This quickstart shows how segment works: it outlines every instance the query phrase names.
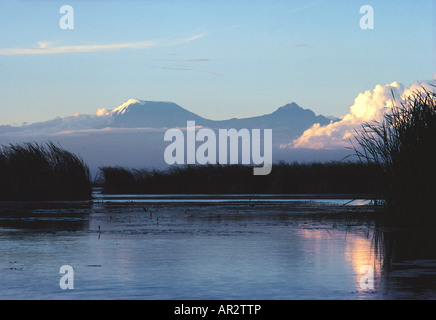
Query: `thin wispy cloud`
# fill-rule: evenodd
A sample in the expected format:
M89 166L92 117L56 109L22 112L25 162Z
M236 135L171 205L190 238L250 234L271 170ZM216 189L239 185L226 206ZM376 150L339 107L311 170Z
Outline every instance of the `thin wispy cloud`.
M180 59L167 59L157 58L153 58L152 61L175 62L203 62L210 61L210 59L203 58L187 59L184 60Z
M0 48L0 55L5 55L9 56L18 55L44 55L53 54L76 53L82 53L104 51L111 51L125 49L145 49L157 47L170 46L186 43L202 38L205 34L201 34L192 37L170 41L143 41L127 43L103 44L81 45L59 46L52 46L50 42L37 42L36 47L24 47Z
M38 42L36 47L24 47L8 48L0 49L0 55L43 55L52 54L75 53L80 53L102 51L107 51L123 49L127 48L136 49L140 49L156 47L158 44L152 41L145 41L141 42L118 44L85 45L67 46L50 46L50 44Z
M160 69L172 70L181 71L192 71L192 69L188 68L183 68L167 67L160 67Z
M221 74L212 71L204 70L196 70L191 68L187 68L169 67L159 67L159 69L167 70L180 71L184 71L197 72L209 74L215 76L221 76Z
M306 44L294 44L293 47L307 47L310 45Z
M204 70L200 70L200 72L205 73L216 76L220 76L221 74L215 72Z
M195 35L189 38L182 40L182 42L188 42L199 39L205 36L206 34L207 33L203 33L201 34Z
M158 59L154 58L152 59L151 60L151 61L155 61L166 62L177 62L180 60L172 59Z
M322 0L318 0L320 1L316 1L308 4L302 7L297 8L293 9L288 12L289 14L294 13L305 10L314 6L315 6L320 3L324 1Z
M151 59L152 61L165 62L176 62L178 63L172 66L163 66L157 67L157 68L165 70L182 71L186 71L204 73L216 76L220 76L221 74L212 71L206 70L201 70L195 69L188 67L183 67L186 66L193 66L194 64L211 61L210 59L206 58L196 58L182 59L184 58L177 59L159 58Z
M198 59L192 59L184 60L187 62L201 62L210 61L210 59L200 58Z

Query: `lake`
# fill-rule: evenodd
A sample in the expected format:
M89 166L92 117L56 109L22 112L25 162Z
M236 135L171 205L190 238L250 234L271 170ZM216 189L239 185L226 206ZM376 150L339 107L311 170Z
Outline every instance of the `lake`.
M375 244L377 239L391 239L395 232L388 231L384 237L374 231L374 225L367 219L373 214L368 209L368 200L342 197L317 200L315 196L227 195L208 196L204 195L103 195L96 189L94 200L85 202L3 203L0 210L0 299L148 299L152 300L187 299L258 299L262 300L323 299L436 299L436 259L426 251L423 255L407 255L386 265L386 252ZM59 284L66 272L60 273L60 267L70 265L74 273L74 289L63 290ZM362 282L372 271L374 282Z

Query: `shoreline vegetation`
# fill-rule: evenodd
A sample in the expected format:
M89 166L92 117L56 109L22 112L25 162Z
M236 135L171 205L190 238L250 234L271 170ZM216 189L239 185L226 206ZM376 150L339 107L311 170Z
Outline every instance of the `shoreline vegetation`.
M92 198L92 189L90 179L90 172L88 166L77 156L49 142L43 145L35 143L13 144L0 147L0 200L5 201L60 201L87 200Z
M282 162L273 165L273 171L267 176L253 176L253 165L196 165L174 166L164 170L131 169L122 167L100 167L100 179L92 183L89 168L82 159L70 152L50 142L44 145L30 142L21 144L12 144L0 147L0 201L68 201L92 199L92 186L101 186L105 194L210 194L265 194L290 195L294 194L330 195L334 194L345 195L372 195L375 187L380 181L381 173L380 168L370 163L343 161L300 163L296 162L290 163Z
M362 130L356 132L356 139L360 149L354 148L355 152L361 161L378 167L383 173L383 178L376 191L381 195L381 200L377 204L377 210L382 213L380 222L383 226L406 227L436 227L436 205L434 201L434 188L436 180L436 93L422 87L398 103L393 99L394 105L381 122L366 123L362 125Z
M323 163L319 162L305 163L294 162L290 163L281 162L273 165L272 171L269 175L261 176L253 176L253 167L248 165L224 165L214 164L198 166L192 165L174 166L164 170L130 169L122 167L101 167L100 172L103 183L103 193L110 194L371 194L375 186L379 181L381 172L378 167L368 163L344 161L345 162L333 161Z

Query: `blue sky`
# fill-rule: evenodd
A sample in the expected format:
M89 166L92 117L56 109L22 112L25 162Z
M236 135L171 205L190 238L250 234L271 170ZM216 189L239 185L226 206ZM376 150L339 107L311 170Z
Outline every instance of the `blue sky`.
M95 113L98 108L113 108L129 99L172 101L204 117L215 119L255 116L270 113L291 100L322 115L344 115L359 93L395 81L408 85L414 81L431 79L435 71L435 34L432 20L435 14L434 1L428 0L408 1L348 1L344 0L328 1L188 1L182 0L136 1L0 1L0 124L13 124L30 123L78 113ZM60 7L67 4L74 8L74 30L64 30L59 27ZM374 10L374 30L363 30L358 26L362 15L359 10L362 5L371 5ZM46 54L34 54L37 47Z

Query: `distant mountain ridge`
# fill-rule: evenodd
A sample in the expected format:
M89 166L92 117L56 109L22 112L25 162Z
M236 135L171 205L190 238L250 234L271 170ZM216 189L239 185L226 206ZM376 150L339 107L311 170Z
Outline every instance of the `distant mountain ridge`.
M322 125L331 123L329 122L332 120L322 115L317 115L309 109L303 109L294 102L293 102L280 107L272 113L260 116L248 118L224 120L221 123L237 127L244 126L244 125L255 126L258 128L265 128L288 129L292 127L299 131L304 130L316 123L320 123Z
M164 152L169 143L164 141L164 135L167 129L187 126L187 121L195 121L196 126L208 127L214 130L234 128L238 130L243 128L250 129L272 129L272 143L273 161L299 161L307 159L316 160L339 160L345 156L344 152L282 148L295 139L302 135L304 131L316 123L323 125L329 124L333 120L322 115L316 115L313 111L299 107L296 103L289 103L268 114L246 118L236 118L217 121L204 118L172 102L154 101L149 101L130 99L113 109L101 108L94 114L78 114L20 126L14 126L6 125L0 126L0 145L7 145L11 143L35 142L44 143L51 141L80 156L89 164L93 175L98 174L98 168L104 166L124 166L132 168L165 168Z
M129 99L119 106L111 110L96 114L79 114L21 126L0 126L0 134L9 133L52 134L66 131L85 130L95 130L107 128L162 128L185 127L188 121L195 121L196 125L215 129L222 128L273 129L274 136L278 138L290 139L295 138L316 123L323 125L329 124L333 120L322 115L317 115L309 109L302 108L294 102L285 105L270 114L246 118L236 118L225 120L212 120L204 118L172 102L139 100L135 99Z

